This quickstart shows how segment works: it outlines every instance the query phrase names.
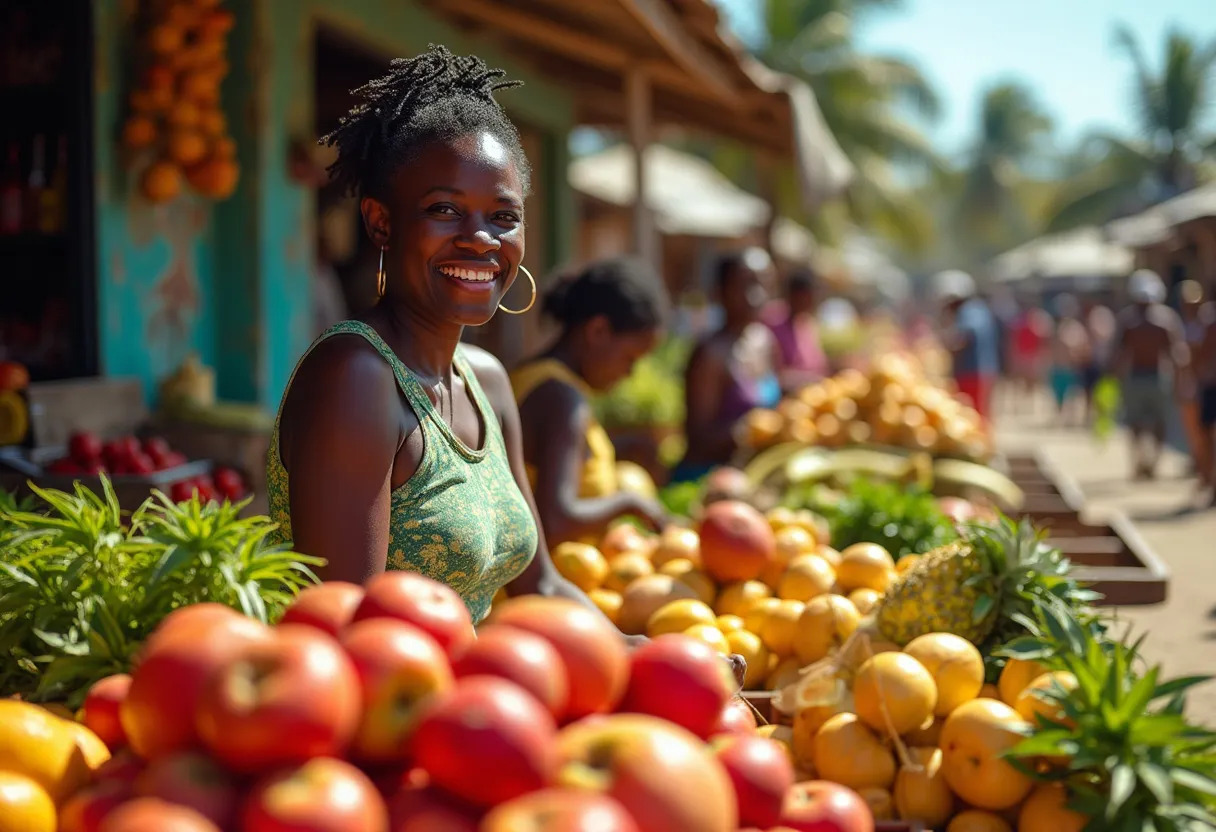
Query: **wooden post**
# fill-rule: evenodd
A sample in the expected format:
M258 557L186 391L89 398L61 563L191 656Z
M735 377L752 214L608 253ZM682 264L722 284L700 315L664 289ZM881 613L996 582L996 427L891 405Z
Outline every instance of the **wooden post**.
M646 149L650 142L652 133L651 87L644 69L640 67L632 67L627 70L625 80L628 135L634 156L634 190L635 196L632 215L632 240L634 253L659 269L657 244L652 213L646 201L647 185L647 174L645 162Z
M769 205L770 214L762 231L763 245L769 253L774 263L778 262L777 253L774 246L774 229L778 214L778 162L770 153L762 151L756 151L755 157L761 198Z

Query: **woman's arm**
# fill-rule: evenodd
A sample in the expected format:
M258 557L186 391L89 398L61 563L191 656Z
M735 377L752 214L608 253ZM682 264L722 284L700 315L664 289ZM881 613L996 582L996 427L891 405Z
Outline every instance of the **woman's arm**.
M689 360L685 376L685 392L686 408L685 427L690 459L704 461L730 458L736 447L732 424L722 424L718 419L726 384L727 369L723 360L717 356L709 343L704 342L697 346Z
M293 381L284 406L280 428L280 453L290 478L290 512L294 549L303 553L327 558L328 564L317 572L322 579L361 583L385 568L389 536L390 496L394 459L404 434L397 390L391 367L360 338L337 336L318 345L302 364Z
M564 384L548 381L530 394L519 409L525 459L534 465L537 472L534 498L547 538L567 540L603 533L611 521L626 515L639 515L658 531L666 522L665 512L657 502L626 492L595 498L580 497L580 483L587 450L586 429L591 417L590 406L577 391Z

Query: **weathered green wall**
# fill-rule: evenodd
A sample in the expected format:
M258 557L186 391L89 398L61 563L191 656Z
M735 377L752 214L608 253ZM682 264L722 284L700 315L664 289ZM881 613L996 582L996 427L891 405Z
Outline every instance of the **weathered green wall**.
M310 139L314 132L314 39L318 26L334 27L387 55L413 55L435 41L459 51L473 51L527 83L524 89L503 98L513 116L547 132L546 156L550 228L546 239L530 239L554 262L563 260L572 245L574 214L565 175L565 138L574 120L569 94L483 43L469 39L418 5L404 0L246 0L230 3L238 18L229 46L231 74L224 87L224 101L243 174L235 195L216 206L186 198L164 208L150 209L130 192L114 140L123 115L123 54L131 46L121 0L97 0L98 61L96 110L101 353L106 374L140 376L149 390L192 349L217 369L219 396L276 407L294 364L312 337L310 287L314 232L314 193L289 179L286 155L292 138Z

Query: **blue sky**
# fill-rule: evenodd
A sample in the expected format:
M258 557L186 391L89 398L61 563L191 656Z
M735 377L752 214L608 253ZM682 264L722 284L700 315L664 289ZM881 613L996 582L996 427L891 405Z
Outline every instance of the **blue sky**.
M1208 41L1216 37L1216 0L906 0L904 10L876 12L859 24L860 41L866 50L900 55L917 63L943 97L943 119L928 131L944 152L958 151L966 146L983 89L994 82L1011 78L1026 80L1055 121L1060 141L1071 142L1093 128L1132 132L1136 127L1129 103L1130 65L1112 43L1115 24L1124 21L1137 33L1154 66L1160 61L1164 36L1172 25ZM716 0L744 38L755 33L761 0Z

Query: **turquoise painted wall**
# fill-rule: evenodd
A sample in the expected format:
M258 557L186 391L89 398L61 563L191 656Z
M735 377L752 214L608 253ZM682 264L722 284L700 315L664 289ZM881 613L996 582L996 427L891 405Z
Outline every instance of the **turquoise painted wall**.
M99 311L102 365L106 375L138 375L152 400L157 382L193 350L217 370L218 395L276 408L293 367L312 337L310 290L315 200L313 192L288 178L287 150L293 138L313 137L314 37L319 26L333 27L387 55L409 55L440 41L456 51L473 51L526 83L526 87L503 98L513 116L545 131L550 226L546 240L532 239L556 263L565 258L573 241L573 198L565 178L565 139L573 123L573 106L567 92L522 67L506 55L455 30L418 5L400 0L251 0L229 4L238 14L229 42L230 75L224 85L224 102L243 175L234 196L217 205L187 197L154 209L138 198L115 140L123 117L124 55L130 48L129 1L98 0L95 9L97 32L96 107Z
M166 206L152 206L138 197L135 174L124 165L117 139L124 116L125 56L130 51L130 3L119 0L96 0L94 7L95 39L95 106L94 127L96 186L98 304L101 370L108 376L135 376L143 380L149 402L154 398L156 381L179 366L188 353L196 351L204 362L211 363L215 356L215 299L213 290L214 260L212 256L214 230L209 203L187 197Z

